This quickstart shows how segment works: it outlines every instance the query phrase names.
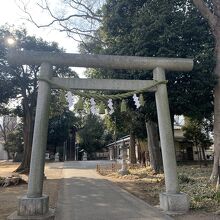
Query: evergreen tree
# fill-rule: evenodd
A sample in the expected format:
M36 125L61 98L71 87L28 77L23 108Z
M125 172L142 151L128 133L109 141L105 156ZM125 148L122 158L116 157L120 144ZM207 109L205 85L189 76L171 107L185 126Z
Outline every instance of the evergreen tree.
M193 2L200 12L202 16L206 19L209 25L210 29L210 34L211 32L215 41L214 54L215 64L214 73L217 79L217 82L215 86L214 93L214 152L215 150L214 159L214 163L212 172L210 180L217 181L218 178L219 180L220 173L220 168L219 170L220 164L220 137L219 139L220 131L220 97L220 15L220 2L217 0L193 0ZM219 181L217 183L217 189L219 186Z
M13 66L9 65L6 59L6 56L8 49L5 43L7 39L13 37L16 41L16 45L17 49L24 49L29 50L42 51L59 52L63 50L58 47L57 43L49 43L33 36L29 36L26 31L27 30L22 29L12 30L6 27L1 27L0 30L0 93L2 94L0 97L1 115L9 111L17 116L22 117L23 127L24 151L24 156L21 164L16 171L21 172L28 172L30 164L34 123L35 113L37 94L38 84L37 77L39 70L40 66L32 65L27 65ZM71 75L75 75L71 70L65 67L61 69L59 67L54 69L54 74L66 73ZM14 108L7 104L13 100L16 100Z
M82 127L78 130L77 134L78 133L79 144L80 148L84 150L88 153L91 158L93 153L105 146L104 138L105 136L105 127L103 121L97 116L90 114L89 114L85 116L82 122Z
M213 38L209 30L207 22L202 18L195 8L190 2L181 0L162 1L154 0L128 1L126 0L108 0L102 9L103 19L100 27L96 34L100 39L100 41L95 41L90 38L87 39L87 43L81 46L82 52L89 53L142 56L155 57L171 57L194 58L194 68L192 72L167 73L169 101L172 121L175 115L185 115L200 119L212 117L213 109L213 88L215 84L215 79L212 74L214 63L212 54L214 46ZM93 71L89 73L91 77L106 78L141 79L152 79L152 73L148 71L104 70ZM152 94L145 94L146 106L142 110L145 116L146 122L152 125L157 121L154 97ZM151 136L155 138L157 130L153 129L154 134Z

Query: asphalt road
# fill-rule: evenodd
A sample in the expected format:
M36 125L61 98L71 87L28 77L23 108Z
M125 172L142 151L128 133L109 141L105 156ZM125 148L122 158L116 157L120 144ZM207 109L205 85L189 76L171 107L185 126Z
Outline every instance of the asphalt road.
M109 161L80 161L76 162L65 162L63 165L63 180L59 191L57 207L55 214L56 214L55 220L127 220L171 220L172 218L163 214L163 213L115 185L115 184L103 178L95 172L96 164L105 163L112 163Z

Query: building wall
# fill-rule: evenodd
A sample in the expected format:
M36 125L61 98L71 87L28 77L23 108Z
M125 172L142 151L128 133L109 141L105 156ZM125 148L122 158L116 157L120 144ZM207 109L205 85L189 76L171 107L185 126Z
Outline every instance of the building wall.
M192 141L188 140L184 137L183 131L180 126L175 126L174 129L174 141L176 156L176 160L179 161L188 161L199 160L199 152L197 152L197 150ZM122 147L122 140L117 140L117 141L109 145L109 150L110 160L119 159L123 158L122 157L120 148ZM214 149L210 149L205 151L206 159L210 160L214 159L213 158ZM127 137L125 142L128 149L127 153L128 159L129 157L129 137ZM136 144L136 157L138 160L138 149ZM147 142L143 144L147 146ZM113 148L114 150L115 148L115 154L114 152Z
M180 140L182 141L176 140L174 142L176 154L176 157L177 161L190 161L195 160L194 156L193 143L186 140Z
M8 160L8 155L6 151L4 150L3 143L0 142L0 160Z

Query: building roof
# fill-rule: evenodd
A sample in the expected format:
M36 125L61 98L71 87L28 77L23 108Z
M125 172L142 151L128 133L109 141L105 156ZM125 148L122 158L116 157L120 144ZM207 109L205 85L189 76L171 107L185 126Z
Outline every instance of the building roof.
M125 136L116 141L111 143L106 146L106 147L110 147L118 144L122 144L124 140L124 142L126 142L130 141L130 135L126 135L128 136Z

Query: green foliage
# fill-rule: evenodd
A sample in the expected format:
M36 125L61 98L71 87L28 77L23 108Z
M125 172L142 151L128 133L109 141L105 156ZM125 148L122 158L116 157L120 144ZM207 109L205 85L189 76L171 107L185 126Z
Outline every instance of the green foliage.
M115 112L110 116L109 115L105 116L105 124L108 131L113 134L113 138L117 139L122 137L133 132L137 138L141 139L145 139L147 135L146 132L145 122L144 115L140 110L140 112L129 108L126 112L120 112L120 108L119 108L117 103L115 103L114 108L115 108Z
M57 146L62 146L65 140L66 141L68 139L70 130L73 127L78 128L79 126L79 118L76 117L73 112L70 111L66 108L62 113L54 115L54 116L49 119L48 132L48 145L56 147Z
M212 143L211 137L210 136L210 132L212 128L211 126L210 128L210 123L213 124L207 120L189 119L188 117L186 125L183 127L184 135L188 140L192 140L195 146L199 146L203 148L205 148L209 147Z
M37 77L39 73L40 66L32 65L21 65L13 66L8 63L6 59L6 55L8 50L6 43L7 37L13 37L16 41L15 49L22 50L48 51L51 52L63 52L63 49L58 47L57 43L50 43L36 37L28 35L25 29L14 29L7 27L0 27L0 95L0 113L3 114L8 111L8 112L12 112L16 115L22 118L23 125L24 147L25 150L23 160L21 166L17 169L20 171L24 169L28 169L30 161L30 157L32 145L33 131L37 97L38 83ZM65 76L77 76L70 68L66 67L54 67L54 75ZM58 110L62 113L63 105L61 101L59 106L55 104L57 99L64 94L59 91L52 92L53 108ZM12 100L17 102L14 102L14 106L8 105ZM51 112L51 116L55 114L53 110Z
M10 132L10 133L7 134L7 139L5 143L4 144L4 149L9 153L15 154L17 152L23 152L24 142L23 144L23 139L22 128L20 124L15 130Z
M36 100L38 83L37 82L37 77L39 70L39 66L32 65L30 66L13 66L9 65L5 57L7 53L8 49L6 43L7 37L13 37L16 41L16 48L19 49L32 50L39 51L60 52L62 51L55 42L49 43L41 39L33 36L28 35L25 29L13 29L8 27L2 26L0 29L0 91L1 95L0 100L0 105L2 110L6 108L6 104L8 103L10 99L17 99L21 98L22 102L18 104L14 112L20 116L23 116L24 112L24 105L28 106L34 109L36 105ZM56 67L53 74L61 76L67 75L72 77L76 77L76 73L69 68L65 67ZM57 96L59 92L55 92L54 95Z
M7 63L6 56L8 49L6 43L7 37L13 37L16 41L16 48L19 49L31 50L40 51L59 52L64 51L58 47L57 43L49 43L33 36L28 35L25 29L11 29L4 26L0 28L0 83L0 93L2 94L0 100L1 109L3 109L10 99L22 99L22 105L18 104L14 112L20 116L23 116L24 112L24 105L28 106L34 109L36 105L36 100L38 83L37 82L37 77L39 70L39 66L32 65L30 66L12 66ZM63 75L64 71L67 75L76 76L74 72L69 69L65 67L63 68L57 67L54 69L55 75Z
M171 115L185 115L197 118L211 117L213 110L213 88L215 84L215 79L212 73L214 65L213 55L214 45L214 41L207 23L195 8L190 1L177 0L166 1L150 0L133 1L123 0L108 0L102 9L103 18L102 23L97 33L103 45L97 44L91 39L87 39L88 44L80 45L84 52L106 54L127 55L157 57L189 57L194 58L194 68L192 72L182 73L168 73L166 76L169 81L168 86L169 99ZM100 70L92 70L87 73L92 77L100 78L137 79L152 79L152 75L149 71ZM145 117L152 120L156 121L156 116L154 96L150 94L144 94L146 101L145 107L142 109ZM131 99L129 100L130 108L135 109Z
M185 165L183 166L178 166L177 168L179 181L180 191L186 193L190 198L190 208L196 210L201 210L209 212L214 212L220 209L219 196L219 192L216 192L214 185L209 182L209 179L211 170L211 166L201 168L197 165ZM159 203L159 199L158 195L160 192L165 190L164 181L164 174L157 174L156 176L150 167L142 168L135 169L131 167L129 170L130 174L122 177L116 173L108 174L112 178L118 178L123 179L123 183L121 187L130 192L135 194L147 202L152 205L156 205Z
M78 133L79 145L81 149L83 149L89 153L89 154L101 149L101 148L105 146L105 139L108 139L109 137L105 131L105 129L103 121L97 116L90 114L88 115L86 115L83 119L82 126L77 133Z
M202 169L197 166L180 166L182 167L178 167L178 170L179 176L186 176L185 180L187 179L190 181L184 181L180 182L180 191L187 193L190 197L190 207L193 209L202 209L211 212L211 211L215 211L219 209L219 201L218 194L215 189L215 186L210 183L209 178L211 170L211 167L202 168Z
M220 200L220 191L217 191L215 195L215 198L219 204Z
M51 90L51 94L50 109L50 113L49 117L52 118L62 115L68 108L68 104L67 100L65 96L66 95L66 91L56 89L52 89L54 90Z
M193 183L196 181L185 174L183 174L179 173L178 175L178 179L180 184L189 183Z

